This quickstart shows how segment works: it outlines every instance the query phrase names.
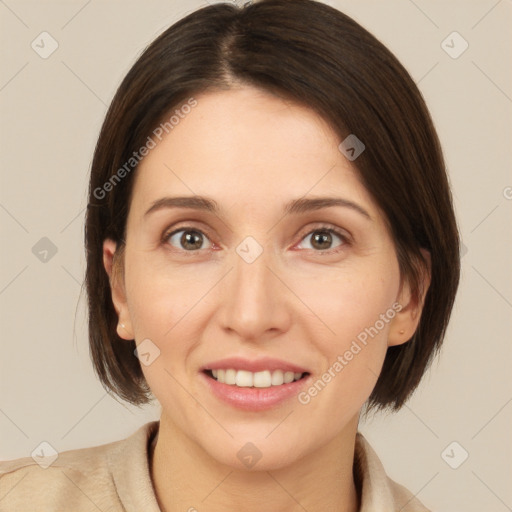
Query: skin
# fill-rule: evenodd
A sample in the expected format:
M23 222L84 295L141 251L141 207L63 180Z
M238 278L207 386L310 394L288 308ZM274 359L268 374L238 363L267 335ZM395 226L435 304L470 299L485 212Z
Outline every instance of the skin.
M162 409L159 435L150 468L159 505L166 512L194 509L212 512L239 510L320 511L331 510L354 512L360 507L352 473L355 439L360 411L376 383L388 346L406 343L417 327L421 307L411 299L408 284L401 281L394 245L378 207L359 180L356 169L337 148L341 140L315 112L252 87L244 86L220 92L210 92L197 96L198 105L148 153L137 170L128 219L122 275L116 279L111 268L116 245L111 239L104 242L104 265L111 279L113 301L119 316L118 335L127 340L150 340L160 349L160 356L142 370ZM268 355L306 367L316 381L349 348L355 337L397 302L403 309L305 406L294 397L275 408L259 412L240 410L220 401L208 391L198 374L202 365L224 357L240 356L252 359ZM302 197L337 196L358 204L372 219L350 208L337 206L298 214L283 215L284 203ZM219 214L183 208L159 210L145 217L146 210L160 197L201 195L215 199L220 208ZM252 236L264 250L254 262L246 263L235 250L246 236ZM183 231L162 243L162 234L182 227L201 231L198 250L179 242ZM250 470L236 455L247 442L252 442L263 456ZM338 229L349 241L334 236L320 247L312 237L326 224Z

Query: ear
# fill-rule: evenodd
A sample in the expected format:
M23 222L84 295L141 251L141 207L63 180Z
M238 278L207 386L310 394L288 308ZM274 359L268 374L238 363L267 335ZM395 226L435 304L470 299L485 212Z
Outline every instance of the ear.
M105 239L103 245L103 261L105 269L109 277L113 304L119 319L117 327L117 332L120 337L126 340L132 340L134 339L132 326L127 304L124 279L124 271L123 267L124 263L124 249L120 249L116 255L117 243L110 239Z
M388 346L394 346L403 344L411 339L415 332L419 324L426 294L430 285L431 277L431 261L430 254L427 250L421 249L421 252L426 262L422 269L418 297L413 297L409 283L405 281L403 282L396 302L401 306L401 308L391 322L388 338Z

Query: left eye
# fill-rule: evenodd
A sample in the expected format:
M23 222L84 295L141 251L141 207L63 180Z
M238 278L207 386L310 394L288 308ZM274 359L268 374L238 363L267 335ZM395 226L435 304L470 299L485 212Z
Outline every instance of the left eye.
M333 237L338 238L341 242L337 247L345 244L347 240L345 236L330 228L317 228L306 235L302 240L306 240L311 237L310 247L305 247L308 249L316 249L320 251L325 250L333 249L332 245L333 241Z

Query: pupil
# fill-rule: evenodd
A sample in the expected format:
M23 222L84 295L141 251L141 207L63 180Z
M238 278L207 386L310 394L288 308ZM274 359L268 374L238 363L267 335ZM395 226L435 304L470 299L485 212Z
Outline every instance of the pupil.
M182 235L181 239L182 245L186 248L194 249L198 249L202 246L202 241L200 237L202 235L196 231L187 231ZM195 242L193 241L195 237Z
M320 245L320 247L316 247L322 249L328 248L321 245L327 243L327 245L330 245L332 238L330 233L325 231L318 231L316 235L313 236L313 246Z

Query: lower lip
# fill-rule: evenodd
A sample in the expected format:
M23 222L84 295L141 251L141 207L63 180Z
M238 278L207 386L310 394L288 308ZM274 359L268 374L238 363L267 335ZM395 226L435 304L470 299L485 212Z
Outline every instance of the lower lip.
M202 372L200 374L212 393L218 398L224 402L234 407L245 410L252 411L258 411L270 409L279 405L289 399L298 395L300 391L306 384L311 375L309 375L291 383L264 388L242 387L221 383Z

